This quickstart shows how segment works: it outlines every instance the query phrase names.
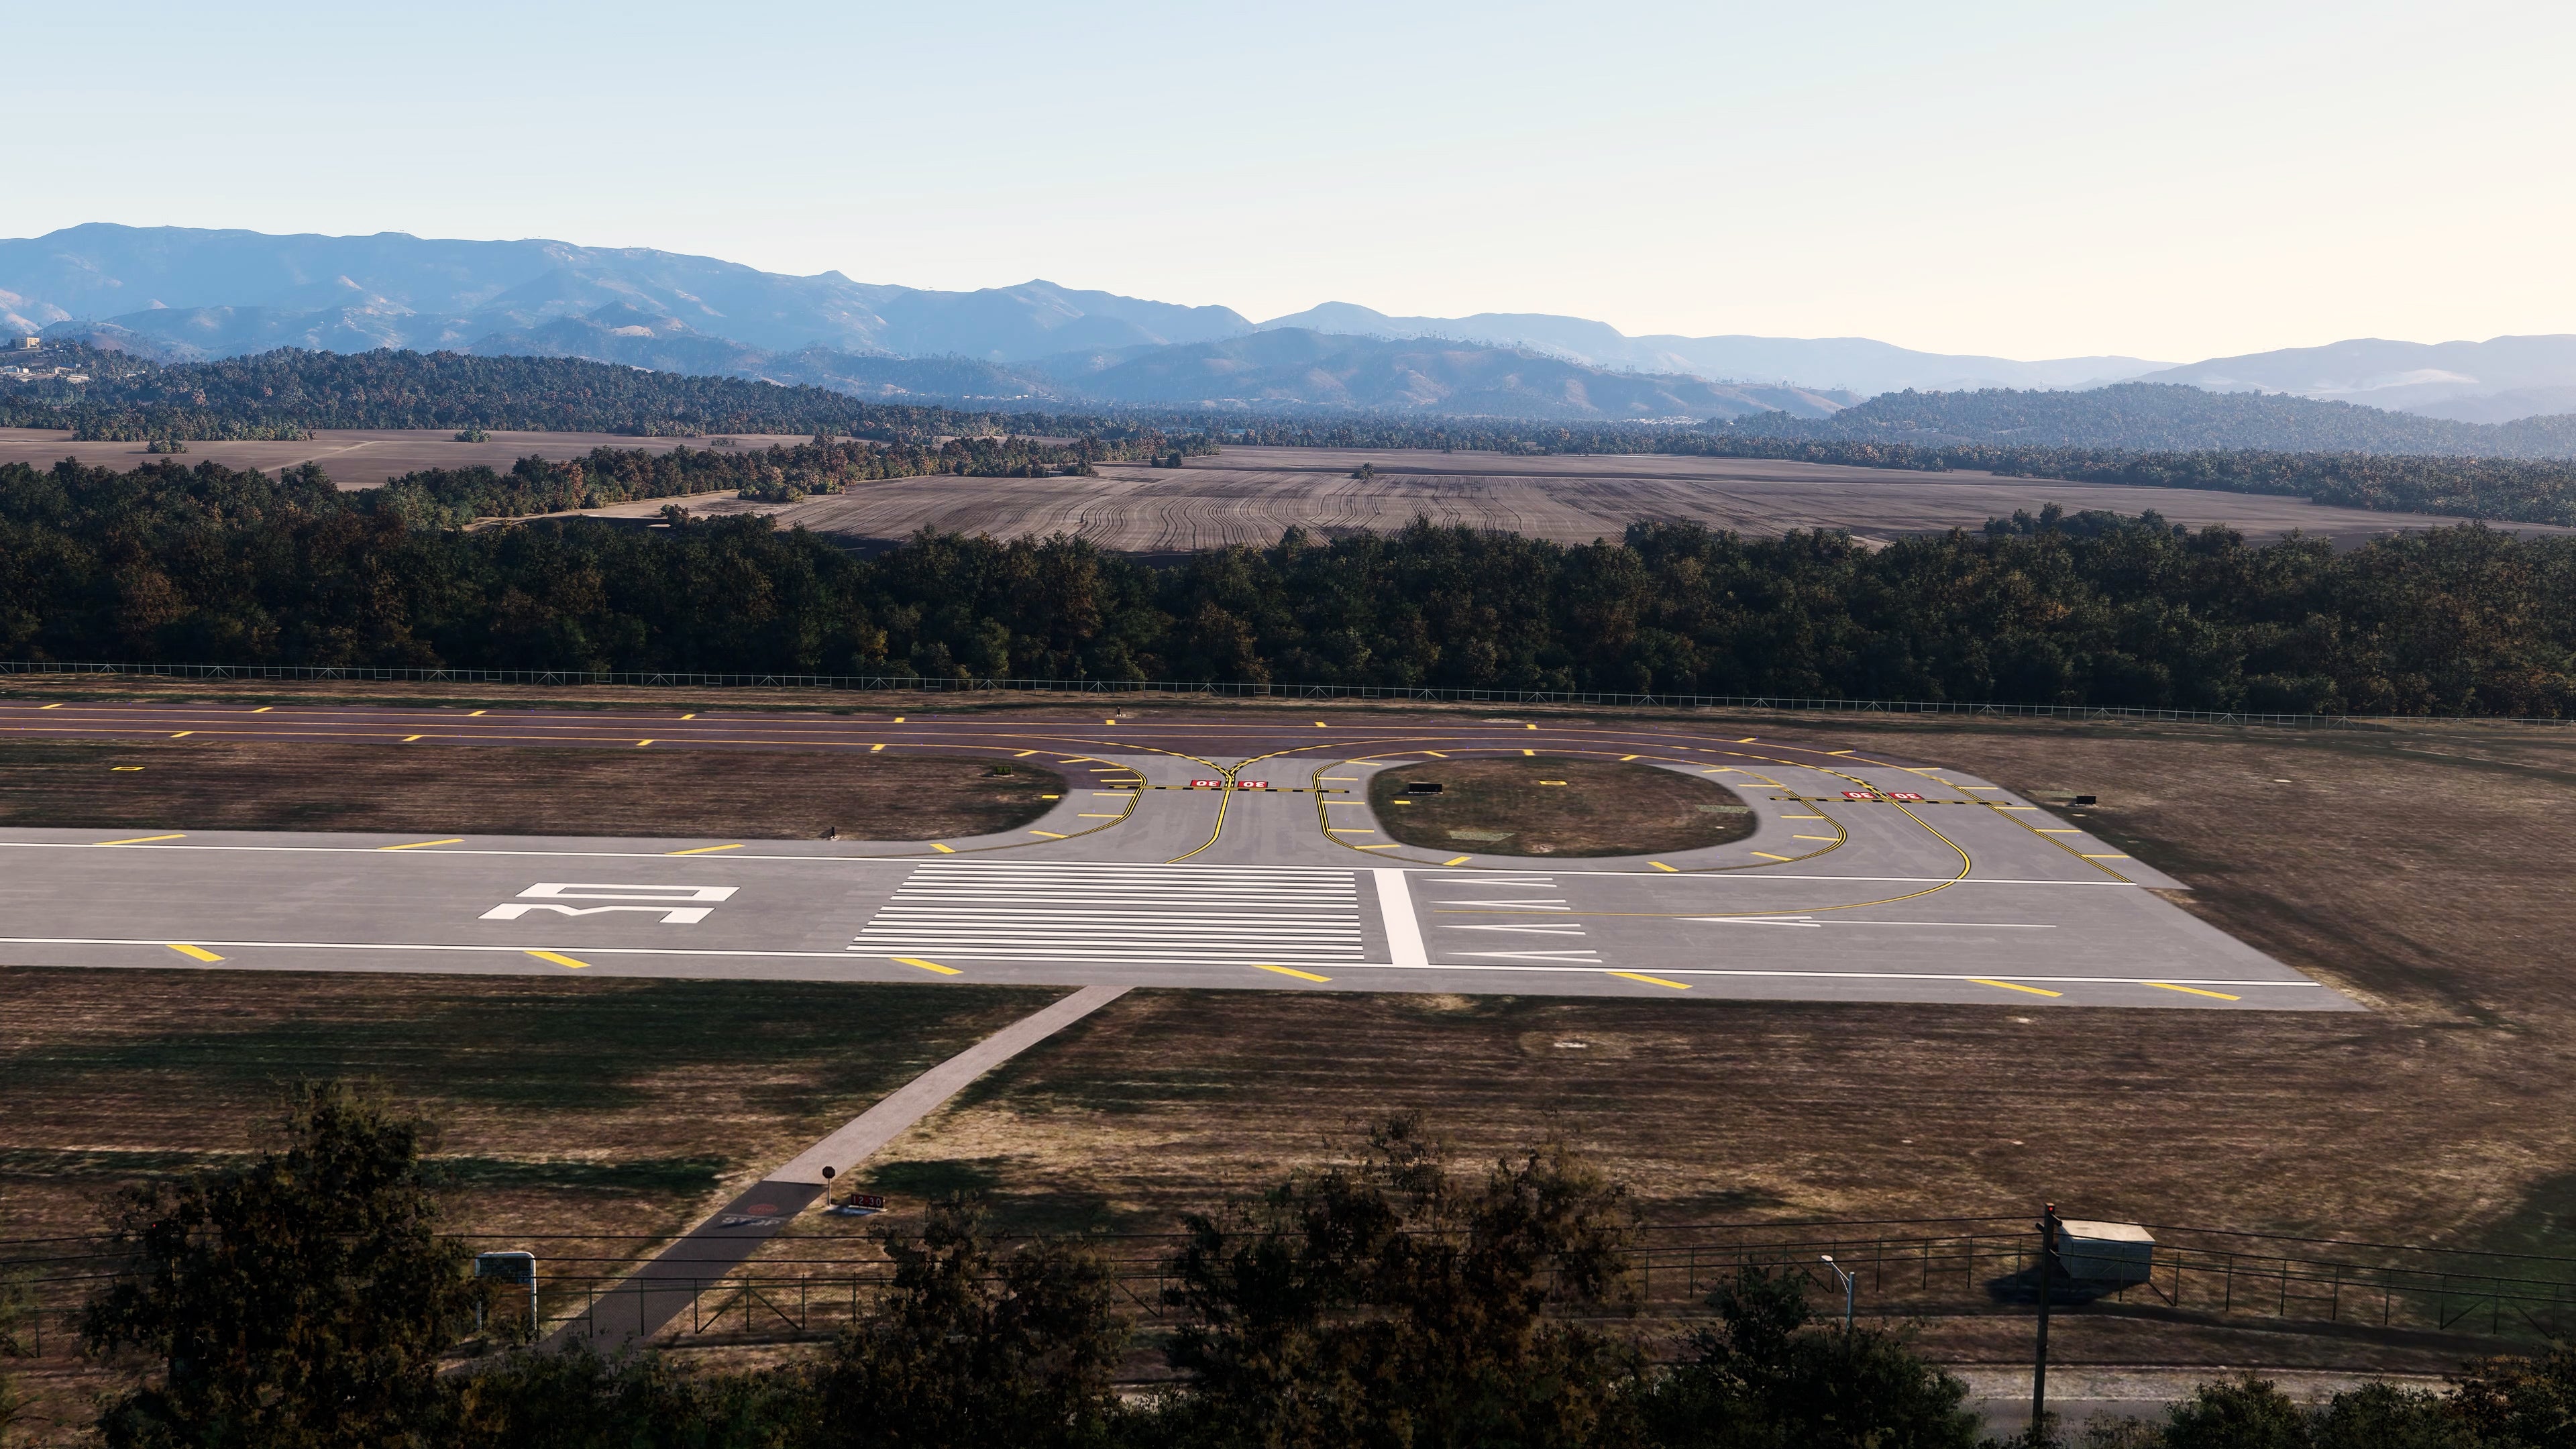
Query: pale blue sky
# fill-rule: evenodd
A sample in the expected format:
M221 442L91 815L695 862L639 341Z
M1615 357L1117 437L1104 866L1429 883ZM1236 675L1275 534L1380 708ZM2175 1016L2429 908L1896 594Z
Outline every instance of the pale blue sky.
M81 221L563 240L706 253L771 269L956 289L1046 279L1269 316L1336 299L1407 315L1542 310L1603 318L1629 332L1867 335L1918 347L2027 357L2114 351L2175 360L2370 335L2429 340L2576 329L2576 108L2567 101L2576 7L2562 3L2107 3L1283 6L456 4L378 12L344 3L122 4L13 5L1 67L14 98L0 144L0 235L31 235Z

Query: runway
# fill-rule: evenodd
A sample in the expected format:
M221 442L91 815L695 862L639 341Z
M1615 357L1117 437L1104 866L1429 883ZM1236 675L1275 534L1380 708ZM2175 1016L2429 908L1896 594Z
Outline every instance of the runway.
M1918 759L1678 725L1354 717L921 715L54 704L0 701L0 736L106 740L204 739L378 743L390 748L546 746L704 751L713 770L726 750L910 751L1044 763L1072 782L1050 813L1020 832L922 842L360 836L261 832L0 830L0 957L25 964L614 975L1963 1003L2233 1010L2359 1010L2351 1000L2238 942L2155 894L2181 885L1995 783ZM1397 844L1366 802L1374 772L1521 752L1635 761L1723 782L1756 810L1756 833L1727 846L1648 857L1531 859Z

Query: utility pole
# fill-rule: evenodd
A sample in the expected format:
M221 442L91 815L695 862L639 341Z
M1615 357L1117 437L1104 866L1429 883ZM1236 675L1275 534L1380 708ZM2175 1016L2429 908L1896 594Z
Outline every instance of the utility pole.
M2052 1202L2043 1202L2043 1217L2037 1226L2041 1236L2039 1259L2038 1313L2031 1416L2029 1438L2034 1448L2044 1442L2042 1438L2046 1424L2046 1385L2051 1297L2060 1221Z

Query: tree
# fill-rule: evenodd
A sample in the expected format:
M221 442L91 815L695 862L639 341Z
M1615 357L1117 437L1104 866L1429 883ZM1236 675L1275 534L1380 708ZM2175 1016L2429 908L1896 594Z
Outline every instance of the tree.
M92 1353L137 1349L162 1362L158 1376L108 1403L98 1425L111 1446L255 1445L267 1449L371 1449L421 1443L433 1416L436 1366L476 1300L461 1248L436 1237L437 1207L421 1172L430 1129L376 1096L330 1081L298 1087L281 1127L282 1143L247 1166L135 1188L124 1195L114 1223L114 1243L132 1257L129 1269L88 1304L83 1335Z
M1284 1446L1610 1446L1637 1441L1628 1400L1643 1363L1633 1345L1557 1315L1615 1313L1628 1306L1635 1216L1625 1192L1558 1142L1464 1178L1447 1168L1445 1151L1414 1115L1374 1123L1358 1160L1294 1174L1259 1199L1184 1220L1189 1241L1169 1266L1179 1283L1165 1297L1191 1316L1169 1348L1169 1362L1186 1376L1187 1397L1169 1411L1180 1442Z
M1661 1444L1690 1449L1969 1449L1978 1443L1977 1419L1962 1408L1966 1386L1919 1357L1892 1334L1867 1328L1821 1331L1812 1326L1803 1284L1750 1266L1708 1300L1721 1322L1692 1336L1696 1357L1655 1386L1646 1409Z
M998 1260L985 1239L982 1209L966 1199L931 1204L918 1239L890 1233L881 1238L895 1265L893 1290L861 1325L841 1337L818 1371L820 1444L859 1446L903 1445L908 1449L1046 1449L1103 1442L1120 1410L1111 1384L1130 1332L1116 1311L1110 1269L1095 1253L1064 1242L1031 1243Z

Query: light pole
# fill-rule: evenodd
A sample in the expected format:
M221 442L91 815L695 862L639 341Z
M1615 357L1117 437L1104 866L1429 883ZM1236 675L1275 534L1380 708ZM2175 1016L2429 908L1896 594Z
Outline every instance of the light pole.
M1854 1324L1856 1281L1855 1277L1841 1268L1831 1254L1821 1255L1821 1261L1837 1275L1844 1290L1846 1301L1844 1328L1847 1333L1852 1331Z
M2040 1235L2037 1327L2035 1353L2030 1438L2035 1443L2040 1441L2046 1425L2046 1389L2050 1311L2054 1272L2062 1223L2052 1202L2044 1202L2042 1217L2037 1225Z

